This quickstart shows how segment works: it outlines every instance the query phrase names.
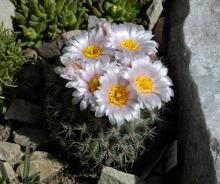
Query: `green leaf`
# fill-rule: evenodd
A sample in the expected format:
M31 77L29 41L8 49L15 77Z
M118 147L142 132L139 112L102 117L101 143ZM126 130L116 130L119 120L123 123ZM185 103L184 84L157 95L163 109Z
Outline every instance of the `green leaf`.
M29 176L30 166L30 148L28 144L25 149L25 156L24 167L23 174L23 178L27 178Z

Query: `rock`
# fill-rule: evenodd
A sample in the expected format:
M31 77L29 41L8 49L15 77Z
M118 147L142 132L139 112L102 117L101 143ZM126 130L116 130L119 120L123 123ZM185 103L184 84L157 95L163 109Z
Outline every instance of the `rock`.
M88 28L95 28L96 26L100 21L100 19L98 17L94 16L89 16L88 21Z
M7 176L7 179L6 180L10 183L17 184L18 182L17 176L11 165L7 162L1 162L0 165L0 177L4 177Z
M44 63L43 61L41 62L29 62L24 64L19 72L17 73L16 78L17 79L16 84L18 87L12 89L16 97L20 99L20 98L27 101L37 105L42 106L43 103L44 105L45 89L45 69Z
M41 182L45 182L50 180L63 170L65 167L65 165L50 154L46 152L39 151L35 151L31 156L30 161L30 175L40 172L40 176ZM22 178L23 172L24 163L22 163L18 166L17 171L17 172Z
M104 167L101 174L100 179L99 178L98 184L138 184L142 183L140 179L137 176L130 174L125 173L117 170L110 167Z
M95 16L91 15L90 15L88 19L88 27L89 29L96 28L96 26L100 24L100 23L104 24L102 23L107 23L108 22L107 19L103 18L99 18Z
M74 36L80 33L82 31L78 30L72 30L74 31L69 31L64 33L59 37L57 39L53 41L48 43L46 42L43 43L42 47L40 47L37 51L40 56L47 60L52 61L53 61L60 57L62 49L67 42Z
M42 145L46 143L50 142L50 136L48 132L48 131L40 129L33 129L25 127L23 127L13 132L14 140L14 142L22 146L26 146L28 145L33 149L35 150L38 147L36 146Z
M66 43L73 37L81 33L81 31L79 30L71 30L73 31L69 31L62 34L62 38L64 39Z
M32 61L36 61L38 56L36 50L29 48L28 48L24 50L24 54L27 59L28 60Z
M153 34L155 35L154 39L159 45L159 46L158 50L161 55L163 55L165 52L166 44L165 46L166 40L166 34L165 30L166 30L167 21L166 17L161 17L156 24L154 30L153 29Z
M214 137L215 138L211 138L211 145L210 143L211 147L211 151L212 149L214 156L213 154L214 160L217 160L219 156L220 152L220 144L218 140Z
M161 164L159 163L162 162L161 166L162 164L164 167L165 163L163 161L164 153L167 151L165 150L169 147L163 142L162 142L156 147L159 147L153 150L150 156L143 161L141 161L141 166L140 164L138 168L141 168L140 171L138 171L140 174L141 179L144 180L148 179L149 176L151 172L153 172L154 169L160 169L156 166ZM162 172L164 173L164 168L162 168Z
M153 29L159 18L159 17L161 14L163 10L163 8L162 1L160 0L153 0L152 4L150 6L147 11L147 15L149 19L149 30L153 30Z
M32 161L35 160L47 159L48 155L49 156L51 155L47 152L40 151L36 151L32 153L34 154L31 155L31 159Z
M43 111L41 107L33 104L29 102L22 99L13 99L5 115L6 119L12 120L16 120L21 122L30 123L36 123L42 120L43 118Z
M23 153L21 152L20 145L12 143L0 141L0 160L2 161L6 161L10 163L12 165L18 164L21 160L23 156Z
M15 8L13 4L13 3L10 2L10 0L1 0L0 3L0 25L3 22L5 28L12 30L13 30L13 24L12 17L15 17Z
M0 125L0 141L7 141L9 139L11 131L11 128L7 125Z
M58 45L56 40L53 41L49 43L43 43L42 47L37 50L38 54L42 57L48 60L52 59L56 57L59 57L61 54L61 50L62 46L63 46L65 41L63 40L61 44L61 48Z
M189 32L196 36L201 31L193 31L194 27L199 30L198 24L196 22L207 18L210 14L200 14L199 11L200 6L194 6L190 8L189 3L203 4L203 2L212 2L208 0L203 1L191 0L174 0L169 5L169 37L167 51L167 59L166 63L169 68L169 74L173 81L175 94L173 101L174 106L172 110L174 124L172 126L170 132L175 132L175 136L178 140L178 167L173 172L169 173L170 177L176 180L172 182L167 181L167 183L174 183L187 184L191 183L206 184L216 184L216 174L214 166L214 161L210 149L210 140L204 115L201 107L198 89L191 75L189 68L191 57L190 51L185 43L183 28L185 24L185 20L191 9L193 13L197 14L200 20L196 20ZM203 13L207 13L207 6L203 9ZM197 45L201 45L200 40L197 40ZM193 56L193 49L192 54Z
M220 28L220 0L190 0L190 6L191 10L188 17L186 19L184 26L185 41L187 45L191 51L191 59L190 70L193 77L198 86L202 107L204 112L207 124L213 135L215 137L220 141L220 123L219 125L220 117L220 64L219 60L220 56L220 36L219 32ZM220 170L217 170L218 177L220 183Z
M164 179L164 178L160 176L153 176L151 177L146 180L146 184L163 184L164 182L163 183Z

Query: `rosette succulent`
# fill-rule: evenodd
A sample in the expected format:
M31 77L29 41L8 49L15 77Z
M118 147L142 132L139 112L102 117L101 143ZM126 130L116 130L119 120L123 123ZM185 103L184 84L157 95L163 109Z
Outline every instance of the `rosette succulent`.
M90 11L95 15L98 17L103 17L112 22L133 22L137 21L137 18L140 13L140 9L142 6L142 4L137 0L92 0L87 0L89 7Z
M137 0L109 0L111 1L103 0L17 0L10 0L15 4L16 8L16 19L22 40L25 46L30 47L39 47L44 40L54 39L57 35L61 33L69 30L80 29L85 29L87 24L89 14L90 15L94 15L98 17L106 18L109 22L136 22L140 21L142 16L140 16L141 8L145 5Z
M18 0L20 1L10 0L15 4L16 8L16 20L21 33L22 40L25 46L30 47L34 46L35 47L39 47L43 40L52 39L56 37L58 33L59 34L67 30L71 30L76 29L83 28L88 15L88 10L83 6L81 1L77 0Z

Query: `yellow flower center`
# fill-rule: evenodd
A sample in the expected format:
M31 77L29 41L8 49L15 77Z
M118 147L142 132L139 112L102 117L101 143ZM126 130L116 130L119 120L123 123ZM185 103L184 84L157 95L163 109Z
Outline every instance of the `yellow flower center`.
M95 59L101 55L102 55L103 51L103 49L95 45L91 45L87 46L87 47L83 49L83 52L84 56L92 59Z
M140 44L136 41L132 39L125 39L127 40L123 40L121 43L121 47L126 49L130 51L138 51L140 48Z
M89 85L90 92L92 93L97 90L100 85L99 78L100 80L100 76L97 75L95 76L90 80Z
M136 78L135 83L136 86L140 92L145 93L150 93L154 91L155 87L153 80L149 77L147 76L140 76Z
M125 86L119 85L116 85L112 86L110 90L108 95L109 99L109 101L110 103L118 106L122 106L127 104L128 100L128 92Z

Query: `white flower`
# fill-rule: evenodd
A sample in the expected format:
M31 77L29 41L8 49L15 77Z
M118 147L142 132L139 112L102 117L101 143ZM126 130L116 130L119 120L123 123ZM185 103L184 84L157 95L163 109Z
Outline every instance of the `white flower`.
M77 60L73 59L69 56L68 55L64 55L60 57L60 59L61 61L64 66L65 67L57 67L55 68L55 72L61 76L63 78L69 80L74 80L76 76L80 69L83 69L84 65L84 64L81 60Z
M103 62L109 62L110 60L110 56L112 52L108 49L104 47L105 39L106 39L103 31L92 29L92 30L88 32L86 31L82 31L82 33L74 37L73 40L69 41L69 45L68 46L64 48L64 53L68 53L73 59L78 59L82 60L86 62L90 62L94 61L99 60Z
M132 66L136 61L137 63L141 61L142 63L143 61L147 63L151 63L152 62L150 57L147 55L136 55L131 57L126 56L119 60L119 63L123 66L128 67L132 67Z
M97 105L95 108L95 116L97 117L101 117L105 115L107 116L112 124L117 123L118 126L120 126L127 121L131 121L136 119L140 117L140 108L138 103L136 94L133 89L129 87L129 81L126 80L121 77L120 74L112 70L109 70L104 76L100 78L100 85L99 89L95 93Z
M75 90L73 93L73 103L76 104L79 102L80 102L80 110L83 110L89 106L87 105L91 105L91 108L94 108L95 104L95 98L94 93L98 88L100 85L100 77L106 72L105 70L106 66L97 61L96 63L92 63L85 66L84 69L85 70L81 70L75 80L71 83L73 88L75 88Z
M171 79L167 76L167 68L164 67L160 61L156 61L152 63L151 62L147 62L143 59L142 61L140 58L138 62L136 61L132 63L132 68L128 69L123 75L126 79L130 81L131 88L132 88L137 92L139 101L141 103L141 107L151 109L160 108L162 104L161 102L168 102L174 95L173 90L169 87L173 84L172 83Z
M126 24L112 25L111 34L107 35L106 47L108 47L114 50L115 50L115 54L116 60L125 56L130 57L135 55L144 54L149 54L156 53L157 51L157 46L158 44L154 41L152 39L153 35L152 35L151 31L146 31L143 26L137 25L130 23L124 23Z

